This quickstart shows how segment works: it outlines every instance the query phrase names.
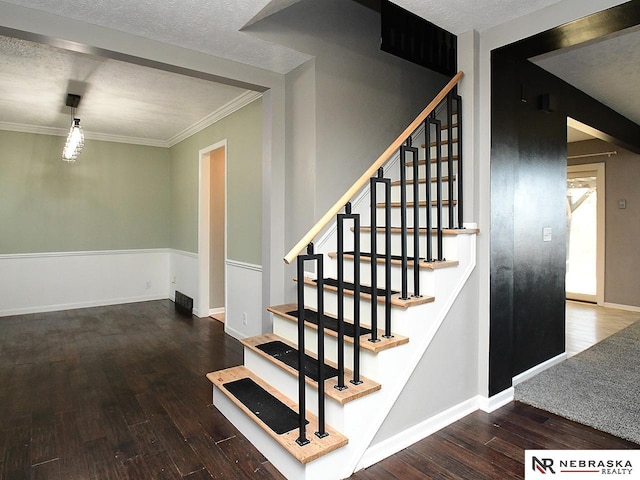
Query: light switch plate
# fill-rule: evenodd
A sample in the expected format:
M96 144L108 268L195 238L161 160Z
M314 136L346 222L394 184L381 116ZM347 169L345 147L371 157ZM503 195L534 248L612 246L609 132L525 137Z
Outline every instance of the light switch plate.
M546 242L551 242L552 240L552 231L551 227L544 227L543 230L543 241Z

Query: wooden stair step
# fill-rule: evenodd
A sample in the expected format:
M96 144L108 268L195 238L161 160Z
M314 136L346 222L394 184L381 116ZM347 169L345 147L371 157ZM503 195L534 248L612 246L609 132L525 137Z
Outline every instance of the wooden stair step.
M390 206L394 208L401 207L401 202L390 202ZM418 204L419 207L426 207L428 202L424 201L419 201ZM385 202L379 202L375 205L379 208L385 208ZM407 208L414 208L414 202L407 202ZM449 200L443 200L442 202L443 206L449 206ZM438 201L434 200L431 202L431 206L437 206L437 202ZM454 205L457 205L457 200L454 200Z
M369 341L369 334L365 333L360 336L360 348L374 353L405 344L409 342L409 338L394 334L392 338L383 338L384 332L382 329L378 329L378 337L379 341L374 343ZM267 310L276 315L291 322L297 323L297 317L291 314L291 312L297 312L297 304L284 304L282 305L268 307ZM329 328L325 325L325 335L337 337L337 331ZM316 322L307 321L305 316L305 325L309 328L317 330L318 327ZM345 335L345 342L350 343L355 342L352 336ZM326 317L337 321L336 316L325 314ZM345 324L351 324L350 321L345 320Z
M457 266L459 262L455 260L448 260L425 262L422 257L419 262L419 269L432 270L449 267ZM371 263L371 258L370 254L361 252L361 261ZM391 262L392 265L402 265L401 259L395 258L398 256L393 256ZM354 254L350 252L345 252L343 257L353 260L354 258ZM378 257L377 263L382 264L386 264L386 259L383 257ZM413 268L414 264L413 256L407 263L409 268ZM328 254L330 258L337 258L337 252L332 252ZM367 231L371 231L370 226Z
M441 130L447 130L448 128L448 124L442 124L441 126ZM451 125L452 130L453 128L458 128L458 123L456 122ZM455 115L457 115L457 112L452 113Z
M441 159L441 163L444 163L448 161L448 156L442 156ZM414 162L413 161L409 161L405 163L406 168L407 167L412 167ZM428 162L424 159L418 161L418 165L424 165ZM435 158L431 158L430 163L435 164L433 163L438 163L437 157ZM460 157L457 155L453 155L452 158L453 161L457 161Z
M351 383L353 376L353 372L345 367L345 384L348 388L341 390L334 388L337 383L337 372L338 367L335 363L325 359L325 365L330 368L335 369L336 373L325 379L325 395L341 404L344 404L380 390L381 385L365 377L360 376L361 383L357 385ZM298 369L279 359L265 352L260 346L274 342L280 342L288 346L290 350L290 355L295 356L297 366L298 348L293 344L275 334L268 334L246 338L240 341L243 345L293 376L298 378ZM307 384L317 388L317 381L306 375L305 380ZM317 356L308 350L305 352L317 365Z
M469 234L475 234L479 233L479 228L463 228L461 229L443 229L442 231L444 236L453 236ZM391 234L401 234L401 227L391 227ZM371 227L366 226L360 228L361 232L371 232ZM420 227L418 230L420 234L426 234L427 230L426 227ZM377 227L376 230L379 233L383 233L386 231L385 227ZM415 229L413 228L407 228L407 234L413 234ZM432 228L432 235L437 235L437 230L434 228ZM353 232L353 227L351 227L351 228Z
M401 299L401 293L396 292L391 294L391 304L397 307L406 308L432 302L436 299L430 296L412 297L409 291L409 298L405 299ZM305 276L304 281L305 285L317 286L316 280ZM327 290L337 292L338 288L332 285L328 285L325 283L324 288ZM367 299L371 300L371 295L367 293L361 292L360 294L361 298ZM385 303L385 296L378 294L378 303ZM354 296L354 291L345 288L344 293L350 296ZM361 287L370 288L370 286L364 285ZM379 289L380 292L383 289Z
M401 184L401 180L391 181L391 186L400 186ZM407 186L408 185L414 185L414 180L410 179L406 181ZM420 178L418 183L420 184L424 184L426 183L426 179L422 178ZM442 179L443 182L447 182L449 181L449 177L447 176L443 176ZM431 179L431 183L436 183L437 181L437 177L432 177ZM456 176L454 174L453 178L454 182L456 180Z
M447 140L442 140L441 142L441 146L444 146L449 144L449 141ZM434 141L430 143L430 147L437 147L437 143L438 142ZM454 138L456 139L453 139L453 143L459 143L459 142L458 138ZM426 148L426 143L422 143L421 146L422 149Z
M307 411L306 416L308 423L305 430L309 443L302 446L296 442L299 436L298 428L278 434L262 420L259 416L227 389L224 385L240 380L249 379L263 389L282 404L295 412L298 412L298 405L258 377L244 366L238 366L227 369L209 373L205 376L240 409L269 435L273 439L301 463L305 464L346 445L349 440L330 426L326 426L327 436L319 439L314 433L318 430L318 418Z

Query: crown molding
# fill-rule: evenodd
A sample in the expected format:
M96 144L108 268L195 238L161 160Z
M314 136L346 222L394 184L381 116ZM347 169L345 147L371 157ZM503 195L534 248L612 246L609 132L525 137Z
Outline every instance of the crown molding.
M247 91L236 98L189 127L165 141L161 140L99 133L84 130L85 139L119 143L131 144L154 147L169 148L186 139L258 99L262 97L262 93L253 91ZM67 137L69 129L21 124L5 122L0 122L0 130L13 131L17 132Z
M254 91L248 90L233 100L186 129L167 140L169 148L177 144L204 129L228 116L247 105L262 97L262 93Z

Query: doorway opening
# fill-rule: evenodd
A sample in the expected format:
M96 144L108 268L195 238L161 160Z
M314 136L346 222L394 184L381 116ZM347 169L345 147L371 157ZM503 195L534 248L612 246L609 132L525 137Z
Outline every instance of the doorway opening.
M567 257L566 280L566 299L583 301L604 305L604 263L605 251L604 247L605 235L605 170L604 163L593 163L589 164L567 166Z
M226 183L227 161L227 142L224 140L199 151L199 205L198 238L199 286L199 310L203 315L211 316L224 322L224 315L227 302L226 254L227 250L227 187Z

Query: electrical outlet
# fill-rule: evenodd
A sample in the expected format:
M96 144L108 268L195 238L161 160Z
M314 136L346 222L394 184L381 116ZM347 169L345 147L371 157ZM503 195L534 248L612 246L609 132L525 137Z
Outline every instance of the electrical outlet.
M146 289L150 289L152 285L151 281L147 281L146 284Z
M244 311L242 315L243 321L243 325L247 325L248 323L247 313L245 312Z

